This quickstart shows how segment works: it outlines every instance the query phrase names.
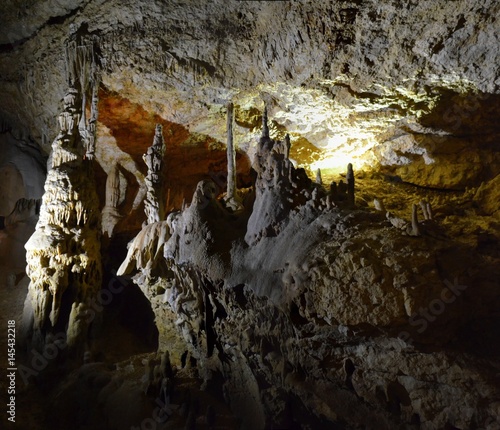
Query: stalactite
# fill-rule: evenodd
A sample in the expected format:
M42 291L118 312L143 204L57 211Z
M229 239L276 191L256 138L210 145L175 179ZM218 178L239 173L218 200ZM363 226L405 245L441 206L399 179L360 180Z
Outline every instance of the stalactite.
M119 213L118 207L120 200L120 177L118 165L115 164L108 175L106 183L105 205L102 212L102 229L103 233L107 233L109 238L113 235L113 231L116 225L123 216Z
M106 206L109 206L117 209L120 196L120 179L118 167L116 163L111 170L107 178L106 185Z

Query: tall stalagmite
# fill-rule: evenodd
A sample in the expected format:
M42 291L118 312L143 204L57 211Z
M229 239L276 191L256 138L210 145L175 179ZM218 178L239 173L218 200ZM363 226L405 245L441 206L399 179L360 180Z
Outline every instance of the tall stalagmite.
M147 187L147 191L144 208L147 219L147 224L151 224L163 220L165 208L164 207L162 187L162 171L163 159L165 148L161 124L156 124L154 140L152 146L148 148L147 153L142 156L148 168L148 172L145 180Z
M96 106L96 93L95 64L88 46L80 43L76 47L75 57L71 60L73 69L68 78L70 88L64 99L64 110L58 117L60 130L52 145L51 164L46 180L40 215L35 232L26 244L27 256L27 273L31 280L25 306L23 321L24 335L33 348L42 349L52 335L65 335L68 347L73 351L80 351L85 345L89 328L93 318L89 309L101 286L100 225L99 204L95 188L92 165L93 142L95 142L95 128L86 123L82 112L85 108L85 95L93 95L92 106ZM91 122L95 123L97 112L91 107Z
M227 187L225 203L227 207L231 208L234 211L241 210L243 207L239 198L237 189L236 166L236 153L234 143L233 133L234 111L234 107L233 103L229 103L227 107L227 176Z

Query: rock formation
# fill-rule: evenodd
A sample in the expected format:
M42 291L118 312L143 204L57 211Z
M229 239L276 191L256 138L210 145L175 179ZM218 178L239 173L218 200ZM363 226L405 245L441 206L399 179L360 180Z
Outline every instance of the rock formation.
M417 425L430 430L452 425L458 428L490 423L498 413L494 399L499 391L491 379L496 369L492 361L479 371L477 359L457 351L451 357L438 349L459 334L464 310L476 319L481 305L468 294L468 285L474 284L481 295L494 294L487 276L480 269L471 273L458 262L445 257L451 248L461 260L472 251L465 245L431 236L416 245L414 236L422 235L414 204L411 223L388 214L389 220L406 234L393 230L379 213L353 207L353 166L348 167L347 186L341 187L348 204L345 209L333 207L326 211L316 202L318 190L310 180L302 180L287 158L288 137L282 143L269 138L266 114L255 160L255 203L231 218L216 199L214 183L200 182L189 207L142 231L133 242L120 273L138 272L133 279L152 303L160 333L160 349L169 349L171 361L181 369L187 355L194 358L204 386L223 391L229 408L241 421L241 429L286 428L293 423L322 429L340 422L346 427L400 428ZM492 264L477 253L473 258L491 272ZM290 410L290 398L297 399Z
M236 175L236 152L233 137L234 109L234 105L230 102L227 107L227 167L227 188L225 200L225 204L234 211L241 210L242 206L237 190Z
M354 176L353 167L351 163L349 163L347 167L347 173L346 177L347 185L347 200L348 204L350 207L354 207L355 203L355 180Z
M119 212L118 207L120 203L120 177L119 168L116 163L112 168L106 180L105 205L102 211L102 225L103 233L107 233L108 237L111 237L115 226L122 217L122 216Z
M27 339L43 352L57 350L68 337L78 360L66 360L67 348L24 388L18 391L18 427L35 430L132 428L301 429L496 429L499 420L500 196L500 95L499 2L458 0L300 2L278 1L167 1L32 0L0 2L0 69L0 314L17 321L28 284L22 281L24 255L18 251L27 231L32 232L49 156L49 172L36 233L28 243L28 271L32 279L26 303ZM150 165L145 173L142 155L151 144L153 124L161 124L146 160ZM102 208L105 255L99 256L99 212ZM159 170L163 159L163 131L169 145L168 169ZM58 104L69 86L65 110L57 120ZM144 196L147 221L141 227ZM142 347L151 332L153 341Z
M143 155L143 159L147 166L148 170L145 180L147 188L146 198L144 204L144 208L147 219L147 223L150 224L163 220L165 208L163 198L163 191L162 187L163 183L162 170L165 148L162 131L162 125L156 124L155 133L153 144L148 148L147 153Z
M29 344L42 351L47 336L62 333L71 352L83 352L91 320L88 316L88 306L101 287L100 226L100 214L91 165L91 148L88 143L93 141L89 134L82 136L82 106L82 95L88 90L84 83L90 79L88 73L89 65L84 63L79 70L80 90L71 87L64 98L64 109L58 118L60 132L52 144L51 165L46 179L39 220L35 232L27 242L27 273L31 280L25 305L24 318L24 335ZM76 81L70 72L70 81Z
M299 180L292 164L288 157L290 145L289 135L282 141L276 141L270 138L269 133L267 110L265 107L262 117L262 133L253 164L257 177L255 184L255 200L252 213L249 218L245 240L250 244L254 243L263 237L276 235L280 228L280 224L288 215L292 207L293 200L292 193L292 185L298 186L295 182ZM312 181L306 179L309 183Z

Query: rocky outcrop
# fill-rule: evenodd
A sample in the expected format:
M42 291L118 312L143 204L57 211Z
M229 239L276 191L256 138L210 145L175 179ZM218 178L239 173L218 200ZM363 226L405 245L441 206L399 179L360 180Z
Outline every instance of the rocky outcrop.
M164 235L165 224L153 225L137 237L125 265L139 270L134 279L153 306L160 335L160 350L168 350L173 363L181 368L191 356L205 385L222 391L233 413L241 419L241 428L292 428L296 425L324 428L337 425L347 428L421 428L425 429L487 427L499 416L496 385L497 361L474 356L475 347L462 334L463 328L493 316L483 305L484 300L498 303L497 257L483 255L470 246L448 238L430 219L419 222L414 204L412 225L402 231L395 229L380 212L352 207L352 202L344 201L343 208L300 197L310 192L311 182L287 182L291 171L280 145L268 138L265 124L255 164L257 173L255 203L247 203L246 210L230 216L210 190L210 184L200 183L190 207L169 217L173 235Z

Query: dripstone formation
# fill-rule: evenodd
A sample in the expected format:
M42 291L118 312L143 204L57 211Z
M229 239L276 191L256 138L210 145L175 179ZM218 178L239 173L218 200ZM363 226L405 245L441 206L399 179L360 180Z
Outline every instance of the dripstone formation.
M16 389L19 428L34 430L127 430L134 429L245 430L399 429L418 430L499 430L500 414L500 78L499 2L494 0L414 1L372 0L320 1L128 0L0 1L0 314L17 325L16 363L22 371ZM0 391L7 392L7 378L0 378ZM0 336L0 350L7 350L6 336Z
M54 141L52 147L51 167L47 175L39 219L35 232L26 244L27 256L27 273L31 280L25 305L24 326L24 335L29 346L42 350L50 335L63 335L70 350L82 351L88 338L88 331L91 322L87 314L89 304L95 297L101 286L100 225L100 212L89 158L85 159L86 149L79 128L81 117L81 93L72 87L64 98L64 110L59 117L60 133Z
M67 45L67 66L69 89L64 98L64 109L58 117L59 132L52 145L50 168L46 179L39 219L34 233L26 244L27 274L31 279L25 304L23 324L23 339L29 348L41 350L53 341L55 335L64 339L69 353L73 355L82 354L88 340L89 328L92 321L89 312L89 306L101 288L100 211L93 174L92 164L96 138L98 72L97 60L92 42L78 36ZM88 107L87 98L91 98L90 108L91 116L87 122L85 112Z
M411 224L401 219L403 231L394 228L380 212L354 207L354 180L352 164L347 168L347 186L332 195L295 169L288 158L290 143L288 136L282 143L270 139L265 112L262 133L255 159L255 196L244 200L244 209L235 216L215 195L215 185L209 181L200 182L189 206L180 212L171 213L165 221L146 226L132 243L120 274L137 272L133 279L151 303L159 331L159 351L167 351L177 372L183 372L194 363L206 390L224 393L224 401L243 429L291 428L295 425L322 428L339 425L343 428L414 428L437 429L452 425L462 429L491 422L498 413L496 404L488 400L500 394L492 379L496 367L492 362L479 369L477 359L465 353L440 351L440 347L459 335L465 308L468 315L480 315L481 303L466 291L473 281L477 295L493 294L487 275L459 264L461 258L470 258L489 271L493 266L465 245L424 233L414 205ZM424 313L442 297L455 305L439 318ZM458 260L452 261L445 256L453 248Z
M146 215L148 224L154 223L164 219L164 208L162 183L163 185L162 174L163 156L165 151L165 147L163 139L162 126L157 123L155 130L154 140L152 146L148 148L147 153L143 155L143 159L147 166L148 170L145 180L147 188L147 194L144 202Z

